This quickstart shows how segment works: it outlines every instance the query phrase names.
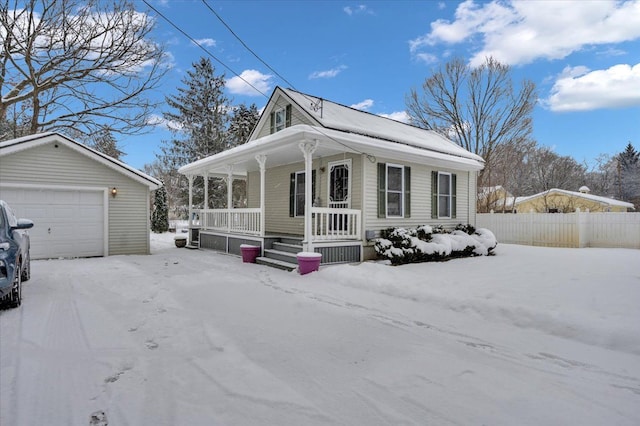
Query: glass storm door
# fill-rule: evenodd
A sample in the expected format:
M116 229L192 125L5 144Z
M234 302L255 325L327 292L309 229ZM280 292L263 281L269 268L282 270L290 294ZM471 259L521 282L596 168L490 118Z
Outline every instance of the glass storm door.
M350 184L351 160L344 160L339 162L332 162L328 164L329 170L328 208L350 208ZM329 224L331 230L343 230L346 225L346 217L338 214L333 214Z

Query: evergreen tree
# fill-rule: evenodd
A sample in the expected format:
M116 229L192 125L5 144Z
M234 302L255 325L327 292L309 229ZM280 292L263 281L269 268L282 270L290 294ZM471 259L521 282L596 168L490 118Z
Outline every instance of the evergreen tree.
M117 145L117 141L109 130L103 130L91 138L90 146L96 150L113 158L120 161L120 157L125 153L119 149Z
M229 112L231 110L230 101L224 94L225 80L224 75L217 76L209 58L201 58L182 80L183 87L178 88L178 94L166 97L166 103L173 110L162 114L164 119L168 122L172 132L172 140L163 141L162 154L158 157L164 170L176 170L181 166L197 160L223 151L231 146L228 138ZM226 186L218 179L211 179L209 186L210 201L207 205L218 206L226 200ZM188 205L188 185L185 179L180 179L176 184L180 202L184 205ZM203 183L201 178L194 183L194 205L205 205L203 198Z
M169 227L167 199L167 193L164 185L159 188L155 191L154 206L151 221L151 230L156 233L160 233L167 232Z
M233 109L232 115L230 119L229 130L229 142L231 146L235 146L243 144L247 141L251 134L260 117L256 104L251 104L248 108L245 104L241 104Z
M616 182L617 194L620 199L634 203L636 208L640 207L640 152L636 151L632 144L629 142L624 151L617 156L617 173Z

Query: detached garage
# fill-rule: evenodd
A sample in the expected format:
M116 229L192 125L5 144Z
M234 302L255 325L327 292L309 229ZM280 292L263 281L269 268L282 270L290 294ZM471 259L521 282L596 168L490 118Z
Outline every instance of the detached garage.
M11 140L0 142L0 197L12 207L17 216L34 220L35 226L30 230L31 240L31 258L36 259L67 257L87 257L126 254L148 254L150 250L150 193L162 185L159 181L123 163L57 133L44 133Z

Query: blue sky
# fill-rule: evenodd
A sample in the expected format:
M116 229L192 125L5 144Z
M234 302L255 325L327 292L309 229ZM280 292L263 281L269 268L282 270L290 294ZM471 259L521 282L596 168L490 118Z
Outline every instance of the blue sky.
M556 153L592 163L599 154L617 154L630 142L640 150L640 1L611 2L607 1L463 1L379 1L361 2L327 1L211 1L207 2L247 45L290 83L283 81L243 47L202 1L147 0L150 4L205 47L217 58L268 96L277 84L371 112L405 120L405 97L413 87L418 89L434 68L454 57L463 57L474 65L490 54L513 67L514 80L530 79L537 84L540 99L534 113L534 137L540 145L551 147ZM191 64L207 54L139 0L135 0L137 9L157 18L157 26L153 38L166 46L171 68L156 94L160 99L175 93ZM127 154L123 159L132 166L140 168L153 161L162 140L171 137L160 119L153 133L119 140L121 147ZM227 79L227 93L234 103L254 103L261 109L268 99L242 82L212 57L218 74L224 73Z

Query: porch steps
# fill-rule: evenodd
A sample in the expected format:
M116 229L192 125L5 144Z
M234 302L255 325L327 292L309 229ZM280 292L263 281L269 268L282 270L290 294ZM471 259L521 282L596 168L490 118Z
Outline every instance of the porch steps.
M294 270L298 267L296 253L302 251L302 247L301 240L290 238L281 238L280 242L274 242L272 245L273 248L264 250L264 256L256 258L256 263L290 271Z

